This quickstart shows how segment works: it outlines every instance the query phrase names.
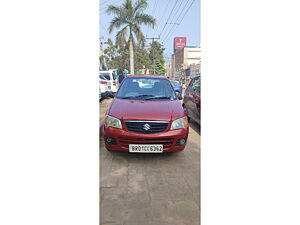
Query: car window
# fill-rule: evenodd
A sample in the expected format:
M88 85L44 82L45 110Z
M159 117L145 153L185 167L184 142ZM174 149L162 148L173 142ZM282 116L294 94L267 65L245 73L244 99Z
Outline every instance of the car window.
M201 89L201 80L200 75L197 79L197 81L199 85L197 91L200 95Z
M179 85L179 82L175 81L171 81L172 85Z
M199 93L200 93L200 77L196 77L195 79L194 77L193 83L191 85L191 90L196 92Z
M177 98L173 88L169 80L158 78L128 78L123 81L123 82L120 87L116 97L118 98L125 99L132 99L153 100L176 100Z
M100 74L99 78L104 80L108 80L107 79L103 74Z
M101 79L101 75L107 80L112 80L110 78L110 74L108 73L101 73L100 76Z
M195 79L192 79L189 84L187 88L189 90L193 91L192 87L194 80Z

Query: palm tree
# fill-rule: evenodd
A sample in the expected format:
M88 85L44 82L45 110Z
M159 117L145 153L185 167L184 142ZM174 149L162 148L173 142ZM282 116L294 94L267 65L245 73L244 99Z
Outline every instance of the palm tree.
M143 12L148 6L147 0L138 0L134 3L130 0L126 0L121 6L117 6L109 5L106 11L109 14L114 14L115 16L111 22L108 29L110 34L115 29L119 29L122 25L122 29L117 33L116 38L116 43L119 48L129 43L130 57L130 74L134 74L134 45L142 46L143 47L145 43L145 38L141 30L141 25L145 25L153 28L156 24L156 20L150 15L143 13ZM129 29L129 34L127 33Z

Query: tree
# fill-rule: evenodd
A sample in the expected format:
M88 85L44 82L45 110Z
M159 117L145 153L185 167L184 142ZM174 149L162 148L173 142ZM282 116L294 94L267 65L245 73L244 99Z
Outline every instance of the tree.
M165 60L163 56L164 50L165 50L159 42L155 41L154 40L151 44L149 52L149 56L152 63L152 64L150 71L151 74L160 75L165 75L166 71L165 66Z
M139 73L142 74L145 72L140 70L149 69L151 65L151 61L149 57L149 51L147 49L143 48L139 47L141 48L137 48L134 55L136 59L136 70L139 70Z
M153 28L156 24L156 20L150 15L142 12L147 8L148 8L148 4L147 0L138 0L134 3L130 0L125 0L125 2L120 6L109 5L106 11L109 14L114 14L115 16L111 22L108 29L110 34L115 29L123 28L116 34L116 43L118 47L122 47L127 45L129 45L130 63L130 73L134 75L134 47L139 47L139 46L143 47L145 43L145 39L144 35L141 30L141 25L145 25Z
M108 38L106 43L104 43L108 45L109 46L104 49L104 53L106 56L107 60L113 60L116 55L117 57L117 53L118 49L116 45L114 44L110 38Z
M127 69L128 70L130 66L129 57L130 53L129 52L129 48L127 47L123 47L118 49L118 54L111 62L112 65L114 65L114 67L120 69L118 70L123 71L125 69Z
M129 56L130 55L129 51L129 47L128 45L117 49L115 45L111 42L110 43L109 38L107 42L108 46L104 49L104 56L106 59L109 68L117 68L119 69L118 73L120 73L125 69L129 70L130 65ZM135 67L136 71L151 67L152 63L149 57L149 52L144 48L140 47L136 47L134 54L135 62Z

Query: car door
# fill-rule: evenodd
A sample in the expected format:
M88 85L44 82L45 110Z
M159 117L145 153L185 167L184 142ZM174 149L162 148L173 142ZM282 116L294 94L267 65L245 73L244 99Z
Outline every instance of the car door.
M193 101L192 100L193 97L192 92L192 87L194 80L195 79L192 79L187 87L185 91L184 98L184 102L187 115L191 118L193 117L192 109L193 105Z
M200 77L195 77L194 80L192 87L192 101L191 105L192 105L191 109L192 113L193 114L192 119L199 124L200 124L200 109L201 105L200 94Z
M105 74L100 74L100 78L99 76L100 80L99 83L101 87L102 91L103 92L110 91L111 89L111 87L109 79L109 75Z

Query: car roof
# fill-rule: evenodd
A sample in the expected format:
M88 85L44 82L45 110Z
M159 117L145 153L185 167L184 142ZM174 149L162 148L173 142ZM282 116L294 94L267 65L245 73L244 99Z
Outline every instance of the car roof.
M167 78L163 76L151 75L130 75L126 77L131 78L132 77L137 78L154 78L167 79Z
M99 71L99 74L112 74L111 71Z

